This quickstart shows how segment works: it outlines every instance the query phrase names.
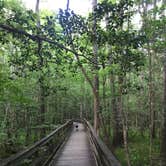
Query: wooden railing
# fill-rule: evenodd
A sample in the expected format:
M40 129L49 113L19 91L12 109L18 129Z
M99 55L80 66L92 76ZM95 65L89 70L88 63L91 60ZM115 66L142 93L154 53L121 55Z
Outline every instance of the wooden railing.
M103 142L95 133L90 123L86 120L84 120L85 125L87 130L90 141L93 148L93 149L97 163L98 166L121 166L120 162L119 162L113 154Z
M70 120L42 139L27 149L8 158L1 163L0 162L0 166L37 166L37 165L41 166L45 166L49 165L50 162L55 154L61 146L64 141L64 140L68 138L69 132L72 127L73 121L78 121L76 122L84 123L94 152L97 163L98 166L121 166L120 162L119 162L113 154L102 141L95 133L92 126L91 125L87 120Z
M70 120L45 137L37 142L33 145L27 149L17 154L10 157L3 161L0 165L3 166L30 166L28 165L34 166L41 165L39 166L44 166L48 165L48 164L61 145L67 137L74 121Z

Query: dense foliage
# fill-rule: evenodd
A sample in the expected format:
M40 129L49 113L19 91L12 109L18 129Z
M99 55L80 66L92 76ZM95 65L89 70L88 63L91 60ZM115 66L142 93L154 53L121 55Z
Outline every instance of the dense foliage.
M155 1L134 1L126 0L114 1L104 0L93 7L93 12L86 17L76 14L72 9L68 8L64 10L60 8L59 13L54 13L46 11L35 12L27 9L18 0L1 0L0 3L0 158L5 158L25 148L41 138L59 125L65 122L67 119L84 117L91 121L99 134L106 143L114 152L121 161L123 165L144 166L153 165L158 166L160 159L160 138L163 133L161 130L164 119L162 118L164 86L163 81L163 59L165 62L165 26L166 22L165 15L165 2ZM134 25L133 23L136 19L140 19L141 25ZM99 126L95 126L95 121L98 121Z

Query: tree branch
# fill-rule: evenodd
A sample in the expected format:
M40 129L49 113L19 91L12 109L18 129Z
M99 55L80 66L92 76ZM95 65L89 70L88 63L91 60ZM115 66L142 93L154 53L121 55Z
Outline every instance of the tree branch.
M34 41L40 41L38 40L43 41L44 41L57 46L60 48L72 53L78 55L76 56L81 56L83 55L79 54L73 50L70 49L61 44L59 44L59 43L48 38L37 35L30 34L23 30L12 27L7 25L1 24L0 23L0 28L9 32L14 33L15 33L25 36Z
M14 33L15 33L25 36L34 41L44 41L57 46L60 48L65 50L74 54L79 64L80 68L86 79L89 83L93 90L94 90L94 86L91 79L88 76L85 70L80 61L79 56L83 56L85 59L85 56L77 53L77 52L68 48L63 45L58 43L59 42L53 41L51 39L43 37L38 35L34 35L30 34L23 30L19 29L17 29L13 27L7 26L9 25L0 24L0 28L9 32Z
M78 56L81 56L88 60L91 64L94 64L94 62L89 58L82 54L77 53L76 51L66 47L63 45L55 41L54 41L51 39L37 35L34 35L27 32L23 30L12 27L7 25L1 24L0 23L0 28L11 33L15 33L25 36L34 41L37 41L37 43L40 39L40 41L44 41L51 44L55 45L60 48L67 51L72 53Z

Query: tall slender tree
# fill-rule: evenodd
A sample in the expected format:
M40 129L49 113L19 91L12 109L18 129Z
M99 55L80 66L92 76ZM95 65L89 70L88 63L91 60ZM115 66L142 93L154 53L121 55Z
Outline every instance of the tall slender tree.
M99 90L99 76L98 72L99 68L98 63L98 54L97 37L97 21L95 15L94 13L93 22L93 26L92 30L93 38L93 55L94 53L93 59L93 63L94 67L93 65L94 79L93 83L94 85L94 90L93 88L94 94L93 92L94 96L94 131L95 129L96 133L98 133L99 125L99 112L100 107ZM96 6L97 8L97 0L92 0L92 2L93 14L95 11Z
M39 125L42 125L45 121L45 111L46 113L45 93L44 78L44 74L42 70L43 64L44 66L44 61L42 53L42 42L39 38L37 44L38 44L38 48L37 52L39 59L39 72L41 72L40 76L39 77L39 84L40 92L39 90L40 94L39 96L40 104L40 112L39 121ZM35 10L37 15L37 29L38 27L37 32L39 36L40 32L40 9L39 11L40 0L37 0L36 2L36 6ZM45 132L44 128L41 128L40 138L41 136L42 138L45 134Z
M162 129L162 133L161 148L161 164L162 166L166 166L166 48L164 48L164 53L163 51L164 57L164 96L163 100L164 98L163 105L163 120L164 120ZM166 3L166 0L163 0L162 3L163 7ZM166 27L164 24L164 32L165 32L164 34L166 34ZM163 18L165 17L165 13L163 10ZM164 35L164 40L166 40L166 36Z

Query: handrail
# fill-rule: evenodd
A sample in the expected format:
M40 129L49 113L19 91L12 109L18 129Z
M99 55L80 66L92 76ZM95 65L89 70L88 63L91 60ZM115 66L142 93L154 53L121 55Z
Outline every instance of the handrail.
M20 165L17 163L19 163L25 159L26 159L31 156L36 152L39 151L37 150L53 140L55 136L61 134L59 133L63 134L64 137L66 137L66 135L69 129L72 125L73 120L70 120L58 128L42 139L38 141L30 147L29 148L24 150L24 151L18 153L8 158L4 161L3 162L2 164L1 162L1 166L11 166ZM57 147L59 147L59 144L60 144L64 141L63 140L61 137L60 143L59 143Z
M98 166L121 166L120 162L119 162L113 154L103 142L95 133L92 126L91 125L85 118L84 121L84 122L88 131L91 143L92 144L95 155L97 162Z

